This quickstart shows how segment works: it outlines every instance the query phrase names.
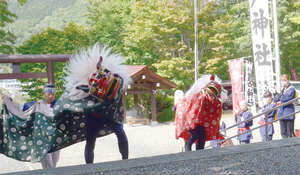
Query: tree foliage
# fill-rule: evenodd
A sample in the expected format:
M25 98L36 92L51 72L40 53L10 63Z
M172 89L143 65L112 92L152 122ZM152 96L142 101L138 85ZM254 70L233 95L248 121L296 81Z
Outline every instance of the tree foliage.
M294 24L300 25L300 16L296 15L296 16L290 18L291 22L296 23ZM299 10L300 4L300 0L297 2L295 2L294 7ZM300 35L300 32L297 32L298 35Z
M186 0L182 1L155 0L153 1L139 1L132 5L132 13L135 18L132 24L126 26L124 42L129 64L146 64L151 66L152 70L164 77L178 84L180 89L187 90L194 81L194 20L193 1ZM227 33L230 29L231 22L227 16L218 16L215 3L205 3L198 13L198 35L199 59L200 63L199 68L199 74L215 73L219 73L223 72L220 68L226 60L227 56L224 46L231 41ZM225 70L224 78L225 78L227 73Z
M18 17L15 22L6 26L5 29L10 31L18 37L16 41L15 45L21 45L24 41L29 40L31 36L41 32L41 31L46 29L48 27L55 29L60 30L67 25L68 21L73 21L80 24L85 25L86 23L86 18L83 16L86 11L87 0L32 0L28 2L22 6L14 0L6 0L9 4L9 10L17 15ZM21 2L25 2L25 0L20 0Z
M281 73L291 74L291 69L295 67L297 72L299 72L300 68L300 59L299 61L300 51L299 49L300 45L300 37L299 33L300 29L299 23L296 22L298 21L294 21L295 18L299 18L300 14L299 7L295 6L295 4L299 3L298 0L278 0L278 5L277 9L278 21L279 36L280 54Z
M2 0L0 2L0 47L0 54L8 54L6 55L13 53L13 47L10 45L14 44L16 38L10 31L6 31L3 29L8 23L12 23L13 22L13 18L17 17L16 15L8 10L8 4L6 1Z
M252 50L252 44L251 25L249 6L249 2L247 1L238 2L229 0L224 0L220 7L222 9L222 13L225 14L229 15L233 25L230 27L232 28L230 34L229 32L229 36L233 42L231 43L233 44L225 48L229 51L230 55L229 54L230 59L235 59L248 56L252 56L253 55Z
M137 0L116 0L112 1L100 0L87 0L89 1L87 17L89 19L88 24L90 31L92 42L99 42L102 44L106 44L110 47L114 47L114 51L121 53L123 52L124 45L123 41L124 35L124 27L131 24L133 19L131 13L131 5Z
M16 48L16 52L23 54L72 54L77 51L80 51L77 49L86 47L90 45L90 40L87 35L87 30L84 26L77 24L73 22L69 22L62 30L58 30L50 28L48 28L37 34L32 36L30 40L28 40L22 45ZM47 83L47 79L25 79L20 82L28 82L29 85L23 88L31 97L29 101L35 100L42 99L42 88L45 83ZM54 64L54 73L55 83L57 90L57 97L58 99L63 92L64 88L63 76L65 76L64 70L65 64L64 62L58 62ZM40 72L46 72L47 70L46 63L29 63L25 64L21 64L21 73Z
M21 4L19 5L24 5L27 1L28 0L19 0L17 1Z

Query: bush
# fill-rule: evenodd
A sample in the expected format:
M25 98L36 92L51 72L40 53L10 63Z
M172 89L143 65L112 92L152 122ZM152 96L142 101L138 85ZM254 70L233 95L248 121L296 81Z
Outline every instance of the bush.
M157 121L160 122L164 122L172 120L174 120L174 116L175 116L174 112L172 112L173 102L174 100L172 91L164 90L157 90L155 95L156 97L156 101ZM144 111L148 113L149 118L151 119L151 98L150 94L142 94L140 95L139 96L139 105Z
M172 107L164 109L163 108L162 112L157 115L157 121L160 122L175 121L175 113L176 112L172 111Z

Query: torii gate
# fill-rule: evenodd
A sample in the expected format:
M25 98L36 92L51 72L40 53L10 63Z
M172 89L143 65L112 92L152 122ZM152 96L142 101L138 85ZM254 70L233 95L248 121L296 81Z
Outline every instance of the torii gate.
M0 74L0 79L18 79L41 78L48 78L48 83L55 83L53 68L53 62L66 62L72 56L69 54L55 54L53 55L0 55L0 63L12 63L13 67L13 73L9 74ZM132 66L128 65L128 73L133 80L133 84L128 89L126 93L135 95L134 96L134 101L135 107L137 107L138 99L138 94L147 93L151 93L151 114L152 122L157 122L156 113L156 108L155 89L169 89L176 88L177 85L166 79L149 70L149 66L144 65L140 65ZM47 63L47 72L27 73L21 73L20 68L21 63ZM124 121L126 121L126 94L123 94L124 98Z

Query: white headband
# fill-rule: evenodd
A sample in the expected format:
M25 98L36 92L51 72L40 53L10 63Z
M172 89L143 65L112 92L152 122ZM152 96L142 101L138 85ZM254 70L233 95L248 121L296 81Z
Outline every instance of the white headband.
M43 92L46 93L55 93L56 91L55 87L44 87L44 88Z

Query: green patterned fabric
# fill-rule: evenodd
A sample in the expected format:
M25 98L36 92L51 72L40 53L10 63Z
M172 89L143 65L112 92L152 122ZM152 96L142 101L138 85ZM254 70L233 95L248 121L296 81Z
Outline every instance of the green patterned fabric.
M81 99L77 99L73 96L69 96L69 92L65 92L59 99L53 109L54 116L57 121L57 127L64 133L74 140L80 140L85 139L85 130L83 131L82 129L85 125L85 119L86 115L92 115L96 117L100 117L104 120L110 120L119 124L122 124L124 113L121 88L120 87L115 96L112 100L100 102L92 96L90 95L86 97ZM110 129L105 125L100 130L100 136L106 135L111 133ZM68 128L72 128L71 130Z
M67 141L68 137L59 130L56 129L56 124L52 116L46 116L43 112L32 110L35 111L25 118L21 118L14 113L9 110L6 105L3 105L1 114L0 125L2 129L0 132L0 153L4 154L9 157L13 158L17 160L25 161L38 162L46 155L51 148L59 147L62 143ZM37 106L42 104L37 104L32 107L37 109Z
M73 96L68 97L68 92L65 92L60 98L52 109L43 104L36 104L27 111L18 116L18 110L11 104L8 106L3 104L0 121L0 127L3 128L0 132L0 153L17 160L23 161L38 162L49 152L56 151L71 145L85 140L86 129L85 124L85 115L92 115L96 117L100 117L104 120L110 120L115 122L121 124L123 119L123 107L121 87L115 98L109 101L100 102L90 95L80 100L74 100ZM104 136L112 133L112 131L105 125L99 130L98 137ZM11 101L7 98L6 103L11 103Z
M71 98L74 96L68 97L68 93L66 91L60 98L57 102L53 109L54 109L54 114L56 119L59 120L63 120L68 117L72 116L76 116L84 119L85 115L93 115L97 117L101 116L105 121L107 119L112 120L117 123L122 124L123 116L124 116L123 112L122 95L119 91L118 95L117 93L118 97L117 99L113 99L109 101L100 102L95 99L94 97L90 96L87 97L79 100L75 100ZM64 123L67 125L72 125L69 123Z

